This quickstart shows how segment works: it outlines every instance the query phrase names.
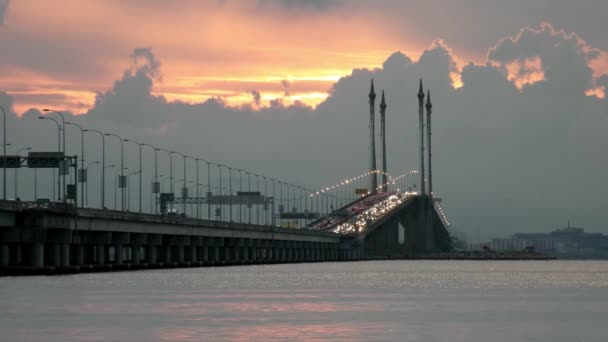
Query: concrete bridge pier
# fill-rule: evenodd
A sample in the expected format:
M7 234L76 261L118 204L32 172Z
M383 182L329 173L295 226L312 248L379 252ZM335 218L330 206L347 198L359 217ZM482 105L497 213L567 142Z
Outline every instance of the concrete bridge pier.
M32 250L31 265L32 267L40 269L44 267L44 243L40 242L34 242L32 245Z
M10 263L10 252L9 247L7 244L3 244L1 245L0 246L0 266L3 267L8 267Z

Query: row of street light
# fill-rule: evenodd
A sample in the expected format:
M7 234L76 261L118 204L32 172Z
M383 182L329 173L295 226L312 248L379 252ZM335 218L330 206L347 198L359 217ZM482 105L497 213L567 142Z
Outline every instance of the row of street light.
M120 188L120 211L130 210L130 194L126 192L130 176L138 175L139 191L138 211L143 213L143 177L142 162L143 148L148 146L154 153L154 174L150 199L152 212L159 215L159 193L163 192L159 180L168 175L158 173L159 165L158 152L165 152L169 158L169 193L174 194L174 185L178 182L183 182L181 193L182 213L186 214L189 195L189 184L194 183L195 199L190 198L190 203L196 204L196 218L202 218L201 205L204 201L201 195L201 189L207 189L207 219L212 219L213 190L217 189L218 195L215 204L219 206L219 216L216 208L215 216L221 220L224 218L223 205L228 205L228 220L232 221L234 217L233 204L233 188L233 174L238 172L238 191L243 192L243 175L247 181L246 193L252 194L252 189L263 196L261 202L257 202L256 220L258 224L261 218L260 205L264 205L264 221L275 223L277 191L279 216L285 212L304 214L309 213L328 214L336 207L350 200L356 189L363 187L369 189L368 178L369 172L359 176L345 179L334 185L317 191L244 170L206 160L130 139L125 139L118 135L93 129L87 129L76 123L66 121L63 113L48 108L42 111L58 115L61 121L47 115L38 118L54 122L57 128L57 150L66 156L66 126L72 126L80 130L80 168L77 178L80 183L80 207L89 207L87 170L94 165L101 164L100 195L100 207L106 209L106 169L117 168L115 172L114 208L118 211L118 188ZM85 162L85 141L86 133L93 133L101 138L101 161ZM57 171L53 171L52 191L53 196L66 202L66 176L70 173L65 165L61 165L56 184L55 177ZM106 136L115 139L120 145L120 165L106 165ZM138 168L127 174L128 169L124 164L124 151L125 143L134 144L138 149ZM173 155L181 156L183 161L183 178L174 181L173 166ZM196 170L195 179L188 179L188 171L187 158L194 162ZM207 166L207 184L201 184L200 178L201 161ZM218 186L211 185L212 167L217 167ZM239 201L238 216L239 221L243 221L243 203ZM227 176L228 187L222 186L224 174L224 170L228 171ZM252 224L251 205L248 205L249 213L247 221ZM4 174L4 197L6 200L6 168ZM0 107L4 115L4 131L6 132L6 115L4 109ZM17 194L17 170L15 170L15 194ZM4 134L4 157L6 154L6 134ZM17 153L32 149L27 147L18 151ZM271 212L267 209L268 204L272 205ZM37 199L37 188L33 196ZM191 216L195 212L191 207ZM229 196L224 196L226 189ZM273 193L270 197L269 187ZM79 204L76 198L73 203ZM336 189L339 193L332 193ZM251 182L254 176L255 183ZM260 185L262 180L263 190Z
M124 211L129 208L126 190L128 176L139 175L139 212L143 212L143 197L142 190L143 186L142 153L143 146L150 147L154 153L154 162L155 168L151 202L157 201L160 188L158 169L158 152L166 152L169 158L169 192L174 194L173 155L181 156L183 161L182 196L182 213L186 212L188 189L187 159L191 159L195 163L196 169L195 191L196 195L196 217L201 218L201 197L200 191L206 187L208 191L208 201L215 188L219 193L219 202L220 210L224 202L224 191L228 190L227 203L229 207L228 217L231 221L233 217L233 176L236 171L239 176L239 191L243 191L243 176L246 175L248 192L252 190L252 177L255 177L255 190L264 196L264 205L272 204L272 215L274 215L275 206L276 188L279 188L279 209L284 211L283 200L283 186L287 188L286 207L290 211L290 189L293 195L294 211L303 210L307 212L315 207L312 204L308 205L308 200L304 194L311 194L313 190L292 184L244 170L198 158L133 140L123 138L119 135L85 128L76 123L66 121L63 113L48 108L42 111L58 115L61 121L47 115L38 118L54 122L57 127L57 150L66 156L66 127L70 125L80 130L80 151L81 157L78 178L80 182L80 207L88 206L88 189L87 170L93 165L101 163L101 175L100 208L106 208L106 169L116 167L115 165L106 165L106 137L115 138L120 144L120 152L121 156L120 165L115 174L116 178L120 174L116 185L120 188L120 209ZM101 162L97 161L86 163L85 152L85 133L94 133L100 137L102 150ZM135 144L139 149L139 165L138 170L125 175L126 168L124 164L124 142ZM57 178L57 198L66 201L66 177L69 173L63 164ZM200 162L206 163L207 169L207 185L200 184ZM211 186L212 165L216 167L219 186ZM224 170L228 171L227 178L228 188L222 186ZM211 219L212 215L211 210L212 203L207 203L207 218ZM158 215L159 207L155 204L153 212ZM269 198L269 184L271 185L273 196ZM53 198L55 195L55 183L53 179ZM260 203L258 203L258 221L260 216ZM117 194L115 194L115 209L117 209ZM242 208L239 208L239 216L242 220ZM268 221L268 213L264 213L265 220ZM296 191L300 191L300 196L296 197ZM225 214L220 211L220 219ZM259 187L262 180L263 190Z

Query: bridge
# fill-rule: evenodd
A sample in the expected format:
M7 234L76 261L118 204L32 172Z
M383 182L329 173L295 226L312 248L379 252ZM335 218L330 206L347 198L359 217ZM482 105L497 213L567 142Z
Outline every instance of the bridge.
M346 178L317 190L175 152L136 142L140 148L139 171L125 175L123 161L116 173L114 208L108 209L105 200L105 173L101 177L99 207L90 206L87 191L87 168L83 167L84 146L81 154L69 156L65 152L65 142L58 152L32 152L26 156L0 156L4 174L4 200L0 201L0 274L46 274L163 268L278 263L365 260L376 259L411 258L432 253L451 251L452 244L447 221L437 197L432 192L430 141L430 97L427 103L428 178L423 167L393 177L386 169L384 122L385 101L383 95L381 107L383 170L375 168L375 147L370 150L370 170L357 176ZM57 187L48 199L19 200L15 186L15 199L6 199L6 167L49 168L56 171ZM150 194L150 209L146 213L142 191L142 163L141 150L144 145L154 148L154 175ZM167 152L170 158L170 173L169 191L163 191L158 175L157 154L160 150ZM183 160L181 196L175 197L173 174L173 155L181 155ZM131 210L131 191L128 175L139 175L139 210ZM370 137L374 142L373 82L370 94ZM54 120L65 140L65 125L71 123ZM98 133L101 137L110 136L120 139L122 157L122 143L133 141L111 134ZM201 176L199 165L202 160L208 168ZM194 160L196 168L187 168L186 159ZM212 177L211 166L216 166L218 172ZM424 149L421 148L421 160L424 167ZM186 185L195 182L194 190ZM80 127L82 135L89 130ZM105 146L101 155L105 160Z

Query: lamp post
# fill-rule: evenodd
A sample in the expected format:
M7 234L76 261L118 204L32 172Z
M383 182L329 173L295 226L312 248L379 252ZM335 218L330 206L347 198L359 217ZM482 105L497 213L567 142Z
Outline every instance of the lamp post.
M156 214L156 205L153 203L155 198L155 194L153 192L150 197L150 212ZM155 176L151 179L150 183L154 182L158 184L158 189L160 192L160 185L157 180L158 179L163 177L164 176L163 174L159 175L155 174Z
M55 110L47 109L43 109L43 112L49 112L58 114L61 117L63 130L63 148L64 158L65 158L66 154L67 154L66 149L66 124L64 116L61 112ZM60 192L62 195L64 203L66 202L66 193L65 195L66 187L66 179L65 181L66 172L69 173L69 168L64 165L66 160L62 159L61 165L64 170L63 171L61 177L63 185L63 187L60 186L61 191ZM61 148L60 151L61 153Z
M157 148L156 151L161 151L166 152L169 157L170 165L169 172L170 186L171 190L170 188L171 194L173 189L171 188L172 178L173 180L172 165L172 155L169 150L164 149L160 148ZM172 208L173 201L170 202L170 207ZM159 184L161 187L160 191L163 192L162 188L162 184Z
M130 193L129 180L129 176L137 174L140 174L139 170L134 172L130 173L125 176L126 178L126 184L125 184L127 187L127 197L126 195L127 201L127 211L130 211L130 197L131 199Z
M140 143L132 140L126 139L123 140L126 142L131 142L135 144L139 147L139 172L138 170L139 178L139 213L142 213L142 148L143 144Z
M256 224L259 225L260 223L260 211L259 204L257 204L256 207ZM256 174L253 175L256 177L256 191L259 192L260 192L260 188L259 179L260 175Z
M117 189L119 185L117 180L118 178L118 173L120 172L122 178L124 175L124 170L128 170L128 168L121 168L117 170L116 170L114 178L115 183L114 192L114 209L117 210L118 210L117 205ZM121 202L122 209L124 212L124 203L122 203L123 202L121 198ZM124 186L123 188L120 189L124 189Z
M269 214L268 208L266 203L267 193L267 178L264 176L262 176L264 183L264 194L262 198L263 199L264 223L266 225L268 225L268 212Z
M233 221L232 210L232 169L231 167L227 167L227 168L229 172L229 195L228 193L229 199L229 222L231 222Z
M235 169L238 171L239 175L239 192L242 192L242 170L240 169ZM239 201L239 215L238 213L239 221L237 222L242 223L242 204L240 200ZM237 198L239 198L238 196L238 192L237 194Z
M200 158L195 158L196 168L196 198L197 196L196 205L196 218L200 220L200 207L201 203L200 202L201 200L199 190L200 190L199 175L199 164Z
M181 155L183 159L183 168L184 186L181 192L182 192L183 206L183 213L185 216L186 208L186 202L185 200L187 196L185 196L187 191L186 189L186 185L185 181L186 177L186 156L179 152L173 151L169 153Z
M124 173L124 146L123 139L119 136L115 134L106 133L105 136L114 137L118 139L120 143L121 147L121 169L120 167L122 183L123 182L125 182ZM125 188L126 184L122 184L123 186L121 189L121 210L124 211L125 209Z
M7 201L6 200L6 148L7 145L6 140L6 114L5 110L1 105L0 108L1 112L2 110L3 116L3 200Z
M84 201L84 206L87 207L88 207L88 182L86 182L86 185L84 189L85 190L82 195L83 195ZM102 163L99 161L93 161L95 162L90 162L86 164L85 165L84 169L87 170L86 172L88 177L88 168L92 165L98 164Z
M220 202L219 206L220 210L220 222L223 218L223 214L222 201L223 203L222 194L222 177L221 179L222 173L222 164L214 164L218 167L219 179L219 189L218 187Z
M101 209L105 209L105 168L106 170L105 161L105 135L101 132L97 130L93 130L85 129L84 132L90 132L97 133L101 137L102 143L102 163L101 184Z
M143 146L151 147L153 149L154 153L154 164L155 170L154 183L157 184L153 186L151 190L151 199L152 197L156 198L156 194L160 191L160 186L158 182L158 162L157 153L159 149L152 145L151 144L141 143L140 148ZM153 211L151 207L151 213L157 214L157 208L155 204ZM141 169L141 163L140 165L140 171ZM140 190L141 188L141 183L140 185ZM140 201L141 203L141 199L140 197Z
M84 134L85 130L79 125L75 123L69 122L64 123L67 125L72 125L76 127L80 130L81 134L81 172L81 179L84 175L85 171L84 164L85 160L84 147ZM85 183L82 178L81 180L80 178L81 188L81 207L84 207L84 183ZM65 133L64 131L64 135L65 137ZM65 147L65 142L64 145ZM88 183L88 178L87 181Z
M196 177L194 181L197 185L198 183L198 164L197 159L191 156L183 155L184 161L184 175L185 177L186 162L186 158L189 158L196 163ZM198 185L196 188L196 197L197 197L196 201L198 201ZM195 214L192 210L192 205L191 207L191 215ZM187 188L186 184L184 182L184 188ZM190 197L189 191L185 190L189 193L187 197ZM184 209L185 207L185 200L184 198ZM197 211L197 220L198 218L198 209ZM198 207L198 202L197 204L197 209Z
M14 195L16 201L18 197L18 175L17 168L15 168L15 178L14 191ZM29 147L26 147L19 149L16 153L17 156L20 156L20 153L25 150L31 150L31 148Z
M251 173L247 171L245 171L248 176L248 192L251 193ZM251 204L249 200L248 203L248 224L251 224Z
M53 118L49 117L40 116L37 118L44 120L52 120L57 125L58 131L58 152L61 153L61 126L57 120ZM57 184L58 186L58 197L61 192L60 190L59 175L58 176ZM55 195L55 190L54 185L55 187L55 183L53 180L53 198Z

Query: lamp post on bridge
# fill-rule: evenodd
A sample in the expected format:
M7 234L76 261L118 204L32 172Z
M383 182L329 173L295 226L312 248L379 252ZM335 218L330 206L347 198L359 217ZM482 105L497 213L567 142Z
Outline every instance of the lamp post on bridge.
M124 170L128 170L128 168L121 168L116 170L114 178L115 185L114 188L114 210L118 210L117 205L117 188L119 187L118 174L120 172L122 178L124 174ZM123 208L122 210L124 211L124 203L122 203L123 201L121 200L121 205ZM123 188L120 189L124 189L124 186Z
M84 199L84 203L83 207L88 207L88 180L87 178L86 186L85 186L83 195ZM91 165L94 165L102 163L99 161L95 161L93 162L89 162L86 164L85 165L84 169L86 170L87 176L88 177L88 170Z
M196 195L197 199L196 202L196 218L200 220L200 205L201 199L199 191L200 187L198 186L200 185L199 180L199 164L200 158L194 158L196 166Z
M75 123L71 122L67 122L64 124L68 125L72 125L80 130L81 134L81 172L80 178L81 188L81 207L84 207L84 189L85 177L88 177L88 175L86 176L85 175L86 172L84 166L85 159L84 146L84 134L85 130L79 125ZM85 180L88 182L88 179ZM64 131L64 135L65 137L65 133Z
M126 200L127 206L126 204L127 211L130 211L130 198L131 198L130 194L129 177L129 176L138 174L142 174L138 171L136 171L130 173L125 176L126 182L127 193L126 196L127 202Z
M17 168L15 168L15 179L14 192L15 200L17 200L18 196L18 175ZM19 149L15 154L20 157L20 153L23 151L27 150L31 150L31 148L29 147L26 147Z
M60 192L63 198L63 202L66 203L66 181L65 179L66 173L69 173L69 168L65 164L65 159L63 159L60 164L61 165L60 170L62 170L61 175L62 182L63 186L60 185ZM66 122L64 116L61 112L55 110L47 109L43 109L43 112L49 112L58 114L61 118L62 122L63 138L63 148L64 158L67 154L66 145ZM61 147L60 150L61 153Z
M42 120L49 120L53 121L57 125L58 131L58 152L61 153L61 126L57 120L51 117L39 116L38 118ZM58 189L58 197L60 196L61 190L60 192L61 187L59 179L60 179L59 174L58 177L57 183ZM55 183L53 180L53 198L55 195L55 191L54 186L55 188ZM59 197L58 200L60 199Z
M250 224L252 223L251 218L251 203L252 202L248 201L248 224ZM251 193L251 173L247 171L244 172L248 175L248 192Z
M151 189L151 201L153 197L155 200L156 198L156 194L160 192L160 186L158 182L158 162L157 153L159 149L154 146L154 145L143 143L140 144L140 150L142 146L146 146L152 148L154 152L154 166L155 170L154 175L154 184ZM153 211L151 207L151 213L158 214L157 206L155 205L154 204L154 209ZM141 191L140 193L140 203L141 201ZM140 181L140 190L141 188L141 179ZM140 170L141 168L141 163L140 165ZM141 157L140 160L141 162Z
M99 134L102 140L102 163L101 184L101 209L105 209L105 168L106 170L105 161L105 135L101 132L97 130L93 130L85 129L84 132L91 132Z
M231 167L227 167L229 175L229 222L233 222L232 209L232 169Z
M105 136L115 137L119 140L121 147L121 169L120 167L121 175L121 181L119 182L119 186L121 182L123 183L121 189L121 210L124 211L125 209L125 189L126 183L125 185L124 170L125 170L124 165L124 145L123 141L124 141L121 137L115 134L106 133Z
M184 187L183 187L181 192L181 196L183 200L183 204L182 209L185 216L186 209L186 205L185 200L187 196L187 189L185 184L184 182ZM186 178L186 155L180 152L172 151L171 154L177 154L183 157L183 173L184 181Z
M169 180L170 192L173 193L172 183L173 181L173 168L172 155L170 151L165 149L159 148L155 148L155 151L161 151L166 152L169 157L169 165L170 163L169 172ZM160 188L161 187L160 191L163 192L162 188L162 184L159 184ZM172 200L170 203L170 207L172 208L173 204Z
M7 201L6 194L6 148L7 144L6 139L6 113L5 109L1 106L0 107L1 112L2 110L3 116L3 200Z
M136 141L128 139L124 139L125 142L130 142L136 144L139 148L139 172L138 170L139 178L139 213L142 213L142 146L144 145ZM130 205L130 198L128 204ZM129 190L129 195L130 193L130 188Z

